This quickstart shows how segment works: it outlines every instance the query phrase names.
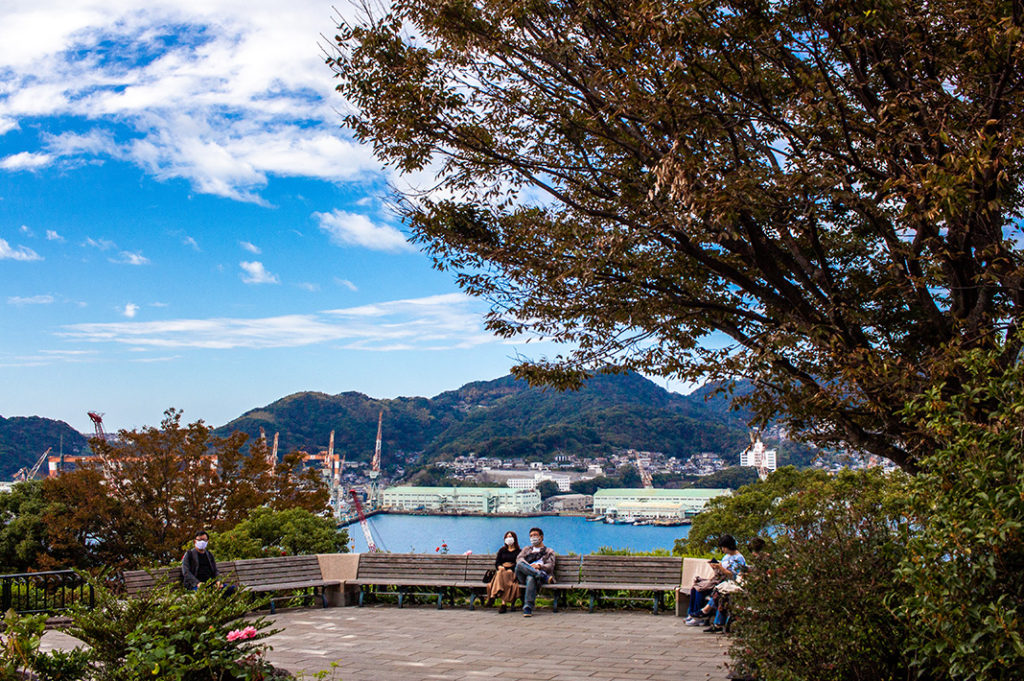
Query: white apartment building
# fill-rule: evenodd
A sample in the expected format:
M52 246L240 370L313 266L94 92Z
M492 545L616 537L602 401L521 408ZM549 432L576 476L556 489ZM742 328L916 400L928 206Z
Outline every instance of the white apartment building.
M541 507L540 493L533 491L503 488L395 486L382 490L382 507L387 510L402 511L413 511L417 510L441 512L482 514L503 513L528 513L540 511Z
M545 470L534 474L533 478L510 478L505 482L509 488L519 490L534 490L541 481L548 480L552 481L557 484L560 491L570 492L571 477L565 474L554 473Z
M700 512L709 500L721 495L731 494L730 489L694 489L659 489L611 488L597 490L594 495L593 508L595 514L650 519L666 518L671 519L682 519Z
M760 468L763 461L765 469L770 473L777 469L776 450L765 448L762 442L758 439L752 446L744 450L740 456L740 466L749 466Z

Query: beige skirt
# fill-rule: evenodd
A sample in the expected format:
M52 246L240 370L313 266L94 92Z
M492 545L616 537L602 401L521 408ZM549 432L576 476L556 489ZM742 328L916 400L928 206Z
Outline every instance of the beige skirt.
M487 598L501 599L505 604L512 605L519 596L520 592L520 587L515 578L514 570L503 567L498 567L494 576L487 586Z

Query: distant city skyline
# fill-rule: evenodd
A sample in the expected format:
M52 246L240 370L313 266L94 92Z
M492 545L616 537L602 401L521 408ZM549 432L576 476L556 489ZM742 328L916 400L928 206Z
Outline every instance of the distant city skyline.
M330 3L299 1L283 6L270 1L10 0L0 9L0 416L37 415L60 419L88 433L87 410L103 411L111 429L156 425L166 407L183 408L185 418L220 425L246 411L297 391L360 391L372 397L427 396L506 374L519 355L535 358L552 353L552 345L502 342L483 330L484 303L469 298L404 239L402 227L386 207L386 184L397 181L339 127L343 108L317 43L335 30Z

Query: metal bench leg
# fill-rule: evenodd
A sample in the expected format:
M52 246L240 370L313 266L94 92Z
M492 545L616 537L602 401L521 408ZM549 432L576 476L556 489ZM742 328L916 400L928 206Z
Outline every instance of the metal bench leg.
M400 591L398 593L398 607L401 608L403 607L404 596L405 596L404 592Z
M365 592L364 587L360 586L358 598L358 607L363 607L364 603L364 598Z
M589 600L589 612L592 613L594 612L596 601L597 599L595 593L591 592Z
M477 594L474 592L470 594L469 611L474 611L475 609L475 601L477 598Z
M270 601L270 613L271 615L275 614L275 610L276 610L275 604L273 598Z
M437 609L439 610L443 609L443 600L444 594L442 593L438 593L437 596Z

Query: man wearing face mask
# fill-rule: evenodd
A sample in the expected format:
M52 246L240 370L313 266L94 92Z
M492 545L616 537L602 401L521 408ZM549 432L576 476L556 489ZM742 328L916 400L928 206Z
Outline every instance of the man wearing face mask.
M187 589L194 590L202 583L216 579L218 572L216 562L211 552L207 550L208 540L208 535L206 531L200 529L195 536L194 548L188 550L185 554L182 561L182 570L184 585Z
M556 554L551 548L544 546L543 541L544 534L540 528L535 527L530 530L530 546L523 548L518 557L515 572L517 580L520 584L525 583L525 589L523 613L524 617L531 617L535 602L537 592L540 586L551 581L555 566Z

